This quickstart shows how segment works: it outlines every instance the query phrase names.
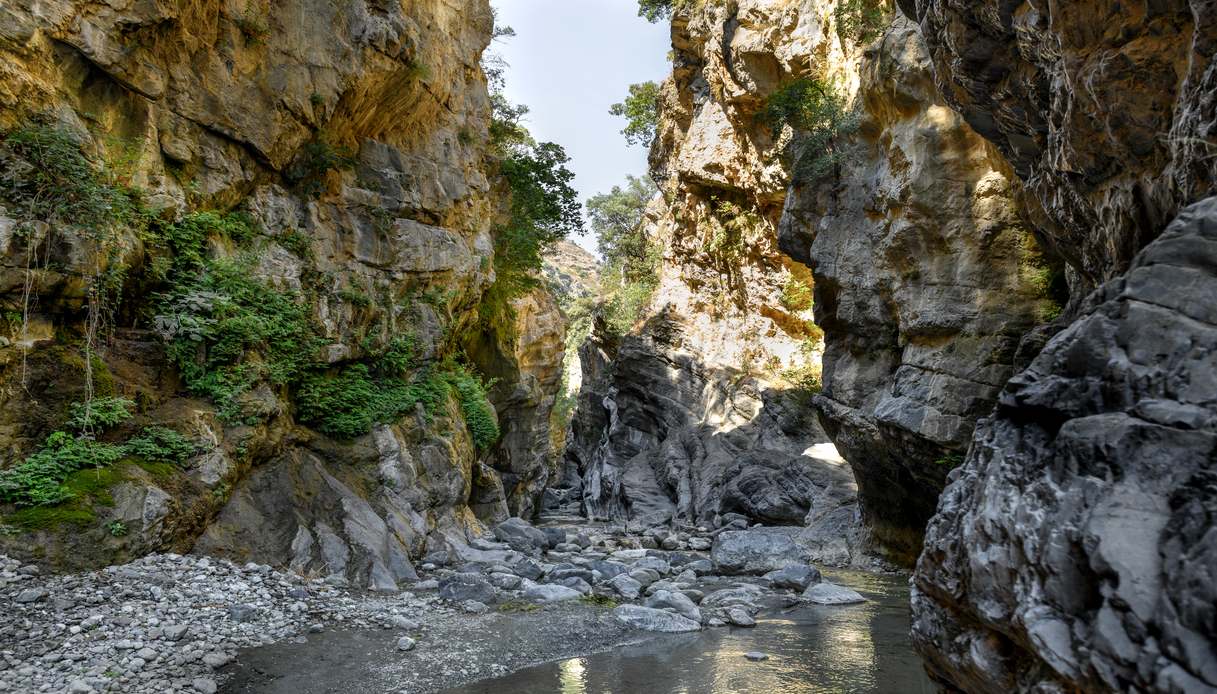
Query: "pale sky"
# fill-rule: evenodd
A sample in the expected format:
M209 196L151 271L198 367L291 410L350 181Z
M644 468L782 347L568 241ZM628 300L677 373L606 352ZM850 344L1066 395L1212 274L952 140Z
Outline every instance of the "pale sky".
M575 185L582 201L623 182L627 174L638 176L646 172L646 150L640 146L628 146L620 133L626 121L607 112L612 104L623 100L630 84L648 81L660 82L670 73L667 57L670 46L669 23L650 24L637 15L637 0L493 0L500 24L514 27L517 36L498 40L490 48L508 61L506 96L513 102L530 106L526 125L538 141L553 141L563 146L573 161L568 165L576 175ZM594 239L572 239L594 252Z

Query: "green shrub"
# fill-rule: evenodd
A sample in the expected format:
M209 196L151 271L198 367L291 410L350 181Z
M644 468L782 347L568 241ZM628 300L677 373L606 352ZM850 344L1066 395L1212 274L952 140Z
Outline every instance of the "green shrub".
M69 475L80 470L105 467L117 462L123 455L123 447L111 444L101 443L89 438L79 437L58 430L49 436L41 449L28 457L21 464L0 473L0 500L25 507L56 505L75 496L64 484Z
M649 148L654 140L658 126L658 102L661 89L655 81L629 85L629 94L623 102L613 104L610 108L610 115L627 118L627 125L621 132L629 145L640 145Z
M638 16L642 17L653 23L671 18L673 14L696 7L703 6L711 2L719 2L719 0L639 0L639 9Z
M811 308L814 300L813 288L793 275L790 275L784 283L782 288L781 301L784 307L793 312L802 312Z
M486 392L486 387L481 380L462 367L456 366L448 375L448 381L456 391L467 427L478 450L487 450L496 443L500 435L500 430L493 405L489 402Z
M181 466L198 452L198 446L192 441L175 430L159 426L148 426L124 445L124 453L151 463L166 463Z
M822 177L835 170L841 160L843 140L856 131L858 125L856 117L848 111L845 100L832 85L819 79L804 77L788 83L770 95L759 117L775 131L789 125L798 135L794 146L793 174L796 181L811 181Z
M348 148L330 143L323 134L318 134L314 139L302 146L295 159L286 172L287 178L295 184L303 194L316 198L325 191L325 178L329 171L349 170L354 167L356 162L354 152Z
M950 469L957 467L963 464L964 460L964 456L959 453L948 453L935 460L935 465L941 466Z
M201 211L188 214L178 222L164 226L157 234L157 240L165 244L172 253L172 269L178 273L194 272L202 268L206 260L206 244L209 238L227 238L239 244L247 244L257 234L257 225L251 216L242 212L229 212Z
M839 0L834 12L838 36L844 41L860 44L867 44L880 36L893 17L887 0Z
M216 402L222 420L237 421L242 410L238 397L263 378L278 386L294 382L312 363L323 340L307 305L297 293L273 288L251 275L252 257L244 256L240 258L208 261L204 272L179 286L163 297L156 326L171 339L167 352L189 389ZM254 354L261 359L248 358Z
M130 419L135 405L131 400L120 397L100 397L84 403L73 403L70 407L69 413L68 426L79 431L103 431L114 427Z
M374 425L391 423L414 410L421 403L428 414L433 414L448 395L447 383L430 369L412 381L399 377L375 375L366 364L358 363L342 367L337 374L314 372L306 375L296 392L295 400L300 420L325 434L344 439L355 438L370 432Z
M115 520L106 524L106 531L113 537L121 537L127 535L129 531L125 523L119 520Z

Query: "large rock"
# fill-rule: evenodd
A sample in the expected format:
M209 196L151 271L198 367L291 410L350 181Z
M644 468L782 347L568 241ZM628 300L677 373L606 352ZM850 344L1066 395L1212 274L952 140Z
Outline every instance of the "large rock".
M865 520L895 559L910 566L919 550L921 535L951 466L967 448L976 420L990 412L1003 383L1015 373L1022 338L1061 309L1051 293L1061 262L1051 261L1038 246L1019 201L1019 184L992 147L944 103L935 86L930 58L913 23L899 18L856 65L858 133L834 176L798 182L792 189L779 231L782 247L814 270L816 323L824 330L823 392L815 401L824 429L854 470Z
M497 590L488 580L477 574L465 573L458 573L440 580L438 594L440 598L455 603L474 601L486 604L492 604L497 596Z
M616 620L629 627L646 631L670 633L677 633L697 631L701 629L701 625L697 622L685 617L662 610L634 605L622 605L613 609L611 614Z
M802 594L802 598L812 603L822 605L845 605L865 602L867 600L862 595L851 589L828 582L821 582L808 587Z
M717 572L725 574L763 574L790 566L809 563L810 553L792 539L791 533L777 529L755 529L742 531L727 531L716 536L711 552L711 557Z
M974 692L1028 691L1033 689L1188 692L1217 689L1217 595L1212 578L1217 561L1217 483L1213 463L1217 445L1217 197L1187 208L1135 261L1127 274L1096 291L1079 320L1051 341L1029 368L1008 383L994 416L979 427L967 461L943 495L916 572L913 593L914 638L932 676L948 686Z
M658 590L645 601L645 607L670 610L694 622L700 623L702 619L701 612L691 598L679 592L664 590Z
M821 574L819 570L809 565L793 564L783 568L766 573L763 577L772 587L780 589L789 589L797 591L803 591L811 585L821 582Z
M529 554L535 553L548 547L548 539L546 534L521 518L512 517L495 526L494 533L497 539L508 544L512 549Z

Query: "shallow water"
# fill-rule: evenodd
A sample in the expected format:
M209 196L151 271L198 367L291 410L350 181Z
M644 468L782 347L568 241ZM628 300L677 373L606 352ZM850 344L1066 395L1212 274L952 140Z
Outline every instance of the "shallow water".
M803 694L852 693L929 694L934 691L909 640L908 589L905 578L856 573L830 574L829 579L854 588L871 600L863 605L832 607L808 606L761 617L755 629L728 628L708 629L695 634L668 635L606 653L570 659L525 669L504 677L447 690L447 694ZM743 656L752 650L769 654L768 661L751 662Z

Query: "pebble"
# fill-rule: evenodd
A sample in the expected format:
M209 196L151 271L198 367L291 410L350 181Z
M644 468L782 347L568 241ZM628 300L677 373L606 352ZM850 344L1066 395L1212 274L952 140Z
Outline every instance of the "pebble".
M744 654L744 657L750 661L758 662L761 661L765 661L769 659L768 655L762 652L752 651Z
M397 648L401 651L408 651L413 649L416 644L415 640L407 636L402 636L397 641Z

